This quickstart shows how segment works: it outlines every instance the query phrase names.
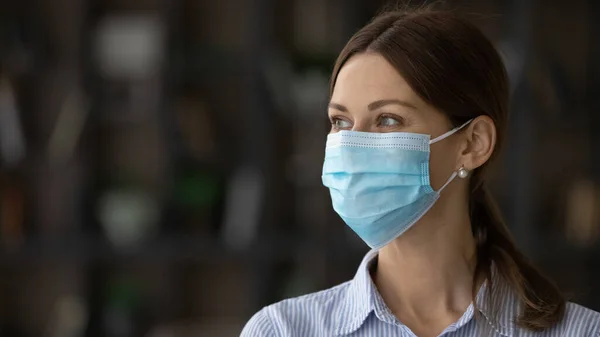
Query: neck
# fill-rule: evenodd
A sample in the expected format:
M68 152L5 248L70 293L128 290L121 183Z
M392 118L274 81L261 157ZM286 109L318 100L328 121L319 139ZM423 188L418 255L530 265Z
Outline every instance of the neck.
M438 212L435 207L412 228L388 245L380 250L376 272L374 276L377 287L387 305L394 314L403 321L438 322L454 319L451 323L460 317L472 301L473 277L476 264L475 242L471 233L468 211L460 212L455 216L449 216L447 212Z

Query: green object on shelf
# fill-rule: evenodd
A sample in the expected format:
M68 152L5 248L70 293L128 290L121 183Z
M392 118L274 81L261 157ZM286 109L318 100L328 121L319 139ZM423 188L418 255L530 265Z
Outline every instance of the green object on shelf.
M142 302L142 292L140 283L127 276L121 275L112 279L109 283L106 290L106 302L102 312L103 330L105 335L117 337L131 337L139 335L140 325L140 314L143 309Z
M220 194L220 190L221 186L218 175L209 172L201 171L192 171L183 175L178 182L176 188L176 198L178 203L190 207L210 207L216 203Z
M124 309L131 309L135 308L139 306L141 302L141 296L139 287L137 283L127 278L119 278L110 283L108 287L107 296L107 301L111 307L118 307Z

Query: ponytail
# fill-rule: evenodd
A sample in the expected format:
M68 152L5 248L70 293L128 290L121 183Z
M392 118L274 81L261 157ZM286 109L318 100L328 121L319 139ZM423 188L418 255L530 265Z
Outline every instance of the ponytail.
M488 283L488 292L491 308L499 308L501 304L492 302L501 300L497 297L492 297L494 286L492 278L492 267L496 270L498 274L515 292L522 305L522 311L516 319L517 324L521 327L534 331L541 331L554 325L562 318L565 310L565 299L554 283L543 276L527 259L518 249L506 226L494 201L483 182L476 173L471 180L471 194L470 209L472 229L477 248L477 265L475 270L474 281L485 278Z

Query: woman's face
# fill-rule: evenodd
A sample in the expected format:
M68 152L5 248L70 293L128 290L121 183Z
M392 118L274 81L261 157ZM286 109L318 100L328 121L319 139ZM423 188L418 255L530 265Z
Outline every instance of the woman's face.
M448 131L453 127L446 116L422 100L411 88L400 74L381 55L373 53L364 53L351 57L341 69L338 75L328 109L328 113L332 126L331 133L341 130L348 130L368 132L411 132L431 135L432 139ZM431 185L436 190L442 186L454 171L462 165L458 161L460 149L458 137L453 136L431 145L430 167Z

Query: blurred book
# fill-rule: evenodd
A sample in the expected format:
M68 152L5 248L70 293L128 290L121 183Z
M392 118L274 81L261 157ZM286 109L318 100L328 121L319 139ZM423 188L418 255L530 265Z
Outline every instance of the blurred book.
M569 188L567 194L568 198L567 200L565 226L566 236L571 242L584 247L589 247L598 241L600 233L600 188L590 180L584 179L578 179L573 182Z
M24 238L25 197L25 185L19 170L25 157L25 140L22 129L20 111L17 105L16 92L9 78L5 76L0 76L0 154L2 161L2 170L0 174L0 243L9 249L16 249L22 242Z
M86 300L81 297L64 295L57 299L45 336L48 337L84 337L88 319L88 310Z
M21 125L19 112L16 100L16 95L13 86L8 78L4 76L0 78L0 152L4 165L9 167L17 165L25 156L25 141Z
M189 272L186 287L192 317L209 317L213 318L226 317L239 317L249 314L253 309L255 295L253 291L253 276L252 271L249 265L241 261L228 260L225 258L209 267L205 266Z
M207 158L211 158L216 155L217 147L216 133L210 117L210 111L205 103L201 99L190 96L179 99L176 106L177 122L178 130L181 136L186 154L199 160L203 160Z
M9 250L18 249L20 245L24 242L25 236L24 224L25 212L25 194L24 187L18 179L14 179L14 175L11 177L3 173L2 182L0 186L0 241L4 247Z
M249 166L242 166L235 171L232 177L228 182L226 196L224 224L222 230L222 238L228 247L237 250L243 250L247 248L252 244L258 233L259 226L262 215L261 211L264 201L264 181L260 171L256 168Z

